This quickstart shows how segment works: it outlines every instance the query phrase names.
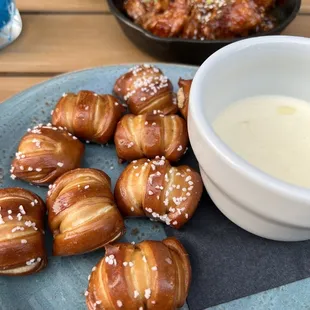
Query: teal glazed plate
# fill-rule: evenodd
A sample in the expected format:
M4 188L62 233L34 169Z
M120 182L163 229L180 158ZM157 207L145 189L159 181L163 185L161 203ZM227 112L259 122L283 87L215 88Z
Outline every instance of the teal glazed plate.
M29 128L40 123L48 123L51 119L51 112L63 93L72 92L76 93L81 90L90 90L100 93L112 93L113 86L117 78L134 65L116 66L102 67L65 74L35 86L15 96L0 104L0 188L11 187L21 187L33 191L45 200L47 188L32 186L28 183L10 178L10 167L11 161L17 149L20 140ZM19 277L0 277L0 310L75 310L86 309L84 293L88 284L88 277L93 266L103 257L104 253L103 249L83 255L68 257L55 257L51 256L52 244L52 236L46 228L46 242L49 255L49 260L47 268L35 275ZM113 189L117 179L124 168L124 164L119 164L113 144L102 146L94 144L87 144L84 161L81 166L102 169L111 177ZM146 239L159 240L165 239L166 235L163 224L152 222L146 219L131 219L126 221L127 232L121 241L138 242ZM164 71L172 82L176 91L179 77L188 79L193 77L198 68L188 66L176 65L154 64ZM186 304L181 310L189 309Z

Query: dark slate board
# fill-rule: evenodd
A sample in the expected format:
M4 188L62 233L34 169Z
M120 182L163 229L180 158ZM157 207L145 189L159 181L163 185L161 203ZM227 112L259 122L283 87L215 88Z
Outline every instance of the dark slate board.
M205 190L194 217L178 231L166 226L167 234L178 238L184 245L189 253L192 266L192 283L188 300L190 310L199 310L203 309L270 289L305 278L310 277L310 241L296 242L292 243L272 241L258 237L240 228L229 220L218 210L209 197ZM179 164L187 164L198 170L198 165L192 150L188 152Z

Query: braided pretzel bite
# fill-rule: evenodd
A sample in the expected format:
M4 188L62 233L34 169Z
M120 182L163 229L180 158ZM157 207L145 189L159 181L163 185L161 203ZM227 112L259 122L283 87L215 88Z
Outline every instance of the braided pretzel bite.
M174 228L178 229L186 223L192 216L197 207L199 201L201 197L203 187L200 175L189 167L187 166L171 167L170 163L163 158L158 157L154 160L141 159L133 162L127 166L116 183L115 190L116 203L121 211L125 216L146 216L164 222Z
M111 188L111 182L109 176L102 171L96 169L82 168L70 171L61 176L50 188L47 197L47 207L49 212L48 221L51 230L54 236L54 242L53 249L54 255L61 255L61 256L78 254L92 251L102 247L106 244L115 240L121 236L124 232L124 223L122 217L115 204Z
M82 139L100 143L107 143L112 137L115 131L116 126L122 115L125 110L123 106L119 104L117 98L111 95L99 95L91 91L87 91L83 90L76 94L71 93L65 94L61 97L52 113L52 124L55 126L59 126L66 127L68 131Z
M181 243L176 238L168 238L162 241L144 241L136 245L125 243L114 244L106 246L106 252L105 257L94 267L90 277L88 289L85 293L87 306L89 310L119 309L170 310L174 310L183 306L186 300L188 294L191 278L191 268L187 253Z
M16 156L12 163L11 170L11 179L19 178L37 185L45 185L54 181L62 174L72 169L79 167L84 150L84 145L74 136L61 127L54 127L50 124L45 126L41 125L37 126L32 129L28 129L28 133L21 139Z
M177 94L178 106L180 110L181 113L186 120L188 116L189 97L192 81L193 80L185 80L181 78L180 78L178 83L179 87L178 93Z
M173 87L169 79L165 76L163 74L161 70L151 65L146 64L135 67L131 69L117 80L114 86L114 93L126 101L132 114L141 114L149 112L158 111L166 115L169 114L175 114L178 110L175 94L173 92Z
M118 124L116 132L114 137L117 155L120 159L127 160L132 160L145 157L150 158L155 158L157 155L164 156L171 161L177 161L185 153L188 142L188 135L186 122L181 117L174 115L167 115L167 116L156 114L148 114L138 115L126 114Z
M45 207L43 202L40 197L29 191L19 188L8 188L4 189L0 189L0 275L7 275L11 276L22 275L26 275L38 272L46 266L47 262L47 258L44 243L44 221Z

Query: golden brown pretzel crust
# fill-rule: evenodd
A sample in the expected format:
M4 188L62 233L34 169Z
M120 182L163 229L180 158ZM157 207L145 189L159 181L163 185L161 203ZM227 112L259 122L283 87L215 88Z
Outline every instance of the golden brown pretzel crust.
M162 158L157 158L154 160L141 159L133 162L127 166L116 183L115 192L116 203L123 214L127 216L146 216L166 223L166 224L178 229L188 221L192 216L196 209L201 196L203 187L200 175L189 167L187 166L172 167L168 161Z
M58 102L53 112L52 110L52 124L55 126L59 126L66 127L68 131L82 139L100 143L107 143L112 137L115 131L116 125L125 109L113 95L99 95L91 91L82 90L78 94L68 93L63 95Z
M119 78L116 82L114 88L115 94L125 100L129 107L131 113L136 115L155 111L161 111L162 114L174 114L178 110L175 96L171 82L161 71L162 70L150 65L146 64L144 65L140 65L133 68Z
M145 114L136 116L131 114L126 114L118 124L114 138L117 154L120 159L129 160L139 159L144 157L151 158L155 158L157 155L164 156L171 161L177 161L185 153L188 142L188 135L186 122L181 117L174 115L167 115L167 116L156 114Z
M185 80L181 78L180 78L178 83L179 87L178 93L177 94L178 106L183 117L187 120L188 115L189 97L192 82L192 78L191 80Z
M79 167L84 150L84 145L75 137L61 127L54 127L50 124L45 126L41 125L35 127L31 130L29 129L27 134L21 139L16 156L12 163L11 172L11 178L17 178L39 185L45 185L51 183L64 173L72 169Z
M5 189L0 189L0 275L7 275L11 276L26 275L38 272L46 266L47 262L47 258L44 243L44 221L45 207L43 202L40 197L29 191L19 188L7 188Z
M106 246L106 255L93 269L90 279L88 289L85 294L87 306L89 310L119 309L168 310L173 310L183 306L187 297L191 279L191 268L187 253L184 248L178 240L174 238L167 238L161 242L159 241L144 241L136 245L125 243L114 244Z
M111 189L110 178L102 171L96 169L83 168L70 171L60 177L50 188L47 198L48 218L49 225L54 236L53 255L71 255L93 251L118 238L124 233L124 223L122 217L115 204Z

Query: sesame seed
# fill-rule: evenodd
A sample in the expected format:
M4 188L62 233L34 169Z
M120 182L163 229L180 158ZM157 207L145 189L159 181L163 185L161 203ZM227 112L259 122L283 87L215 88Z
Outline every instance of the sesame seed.
M179 222L175 221L171 223L174 225L177 225L178 223Z
M156 301L151 301L152 304L156 304Z
M138 178L140 174L138 173L135 174Z
M12 174L11 175L10 177L14 180L16 179L16 175Z
M154 271L157 271L157 269L158 271L157 266L153 266L151 269Z
M99 305L103 302L101 301L96 301L96 304Z
M85 188L83 189L87 189L91 186L87 185L83 187Z
M92 272L94 272L96 270L96 266L92 268Z
M21 205L20 204L19 209L21 213L21 214L25 215L26 213L23 206Z
M135 242L133 241L130 243L133 245L135 245Z
M186 183L187 182L191 180L191 176L187 176L185 179Z
M66 97L67 95L67 93L63 93L62 97Z
M11 231L13 233L17 231L24 231L24 227L18 226L14 227Z
M172 260L170 258L166 258L165 260L168 264L172 264Z
M131 207L131 210L133 213L135 209L133 208L135 207Z
M91 276L90 274L88 277L88 282L90 280Z
M136 290L134 290L134 296L135 300L139 295L139 292Z
M188 213L185 213L185 218L188 219L189 217Z
M60 162L59 163L58 161L57 166L62 167L64 166L64 163Z
M134 265L134 263L133 262L129 262L129 267L133 267Z
M27 242L27 240L25 239L21 239L21 243L24 244L28 243Z
M151 289L149 288L144 290L146 291L145 292L144 296L147 300L148 299L151 297Z
M150 196L154 194L152 191L148 191L148 193Z
M33 168L32 167L28 167L28 171L33 171Z
M143 309L142 305L141 308L140 306L138 310L143 310Z
M30 259L32 260L26 261L26 265L29 266L34 264L35 263L35 259Z
M143 255L142 259L146 264L147 261L145 255L144 257Z
M41 172L42 170L42 168L37 168L35 169L37 172Z
M9 220L13 220L13 218L10 214L8 217Z
M115 256L114 255L110 255L106 257L105 258L105 262L109 264L109 265L113 265L114 263Z
M37 258L37 262L41 262L42 259L39 257Z
M121 300L117 300L117 305L120 309L121 308L123 304Z
M84 141L88 144L91 142L88 140Z
M8 214L12 214L12 210L8 210Z
M22 170L24 170L24 166L20 166L20 170L24 171Z
M128 262L123 262L123 266L125 266L125 268L128 264Z
M179 145L178 149L177 147L177 151L181 151L183 149L182 145Z
M144 121L146 122L143 124L148 125L148 121Z
M89 295L89 292L87 291L85 291L84 295L87 296Z

